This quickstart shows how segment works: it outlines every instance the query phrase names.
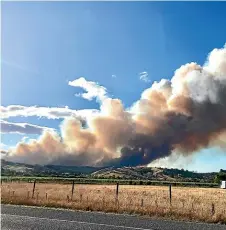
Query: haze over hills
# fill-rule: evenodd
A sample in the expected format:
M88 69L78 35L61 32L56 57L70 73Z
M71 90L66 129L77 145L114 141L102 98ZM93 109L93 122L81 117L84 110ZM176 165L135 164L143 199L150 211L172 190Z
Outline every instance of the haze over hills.
M50 165L44 165L46 166L38 165L31 165L27 164L17 163L1 160L1 172L3 176L43 176L66 177L85 177L89 178L110 179L125 179L132 180L136 179L141 180L148 180L171 181L183 181L206 182L213 182L214 178L217 173L199 173L181 169L172 169L153 167L110 167L102 168L98 167L80 166L72 166Z

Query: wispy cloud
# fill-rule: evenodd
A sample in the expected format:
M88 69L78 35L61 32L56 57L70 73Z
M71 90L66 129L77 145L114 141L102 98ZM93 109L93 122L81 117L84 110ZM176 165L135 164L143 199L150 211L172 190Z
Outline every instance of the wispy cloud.
M117 76L116 75L112 75L112 78L116 78Z
M142 82L143 81L147 83L151 82L151 80L149 78L148 73L144 71L144 72L139 73L139 78Z
M1 133L9 133L26 134L38 134L40 135L43 131L48 130L53 131L54 129L46 127L35 125L27 123L16 123L8 122L4 120L2 120L0 121L1 127Z
M97 113L98 113L98 110L93 109L75 110L69 108L68 106L60 108L58 107L47 107L29 106L15 105L5 106L0 106L0 110L1 116L2 119L6 119L12 117L29 117L33 116L40 117L44 117L48 119L62 119L70 117L74 117L84 119L88 117L92 116Z
M17 63L9 61L3 60L1 60L1 64L9 66L13 68L21 70L27 72L32 73L37 75L40 74L36 71L30 69Z
M69 83L68 83L70 86L79 87L85 90L86 92L87 93L83 93L75 94L76 96L81 97L88 100L92 100L95 98L100 101L102 101L107 98L107 89L104 87L100 85L96 82L88 81L83 77L82 77L73 81L69 81Z

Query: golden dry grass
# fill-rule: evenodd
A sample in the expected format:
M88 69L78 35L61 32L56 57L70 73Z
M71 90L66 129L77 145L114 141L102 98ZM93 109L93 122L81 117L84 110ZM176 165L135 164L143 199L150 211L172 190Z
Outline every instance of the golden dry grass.
M85 210L124 213L133 213L151 216L158 216L178 219L197 220L209 222L217 222L226 223L226 190L215 188L199 188L177 187L172 187L172 202L170 206L169 198L169 188L162 186L140 186L120 185L119 188L118 203L116 199L116 185L75 185L73 198L71 200L71 193L72 185L44 183L37 183L33 199L32 196L33 183L22 183L14 182L12 183L3 183L1 187L1 199L2 203L7 203L31 205L58 207Z

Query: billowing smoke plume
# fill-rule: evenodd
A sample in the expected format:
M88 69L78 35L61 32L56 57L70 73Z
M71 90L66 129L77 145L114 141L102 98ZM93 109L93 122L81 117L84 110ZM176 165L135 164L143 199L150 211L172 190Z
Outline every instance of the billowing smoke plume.
M152 86L143 92L140 100L135 103L131 108L126 110L120 100L106 97L104 89L100 103L101 105L99 114L86 120L86 128L82 128L81 122L77 119L73 118L64 120L59 134L53 131L45 131L38 140L32 140L28 143L18 143L16 147L10 150L8 155L8 159L22 162L42 164L91 165L106 165L125 166L146 165L154 160L168 156L175 150L179 153L186 155L205 147L217 145L225 148L224 136L226 132L226 46L222 49L214 49L210 54L206 63L202 66L195 63L190 63L182 66L176 70L171 80L164 79L159 82L155 82Z

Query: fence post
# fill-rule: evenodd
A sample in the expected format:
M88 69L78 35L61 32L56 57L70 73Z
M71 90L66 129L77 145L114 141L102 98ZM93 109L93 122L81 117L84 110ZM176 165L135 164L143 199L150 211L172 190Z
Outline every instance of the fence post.
M27 195L28 200L29 198L30 190L29 192L28 190Z
M105 197L104 195L102 199L103 203L103 207L105 203Z
M141 200L141 207L143 207L143 197Z
M117 181L116 188L116 197L118 200L119 187L119 183Z
M170 183L169 188L169 192L170 204L171 206L172 198L172 185Z
M36 185L36 180L34 180L33 189L32 194L32 198L34 198L35 187Z
M158 207L158 202L156 198L155 202L156 210Z
M118 200L119 188L119 183L117 181L116 188L116 197L115 201L117 204Z
M48 198L48 196L46 192L46 201Z
M74 184L75 184L73 179L72 185L72 189L71 200L73 199L74 188Z
M213 202L212 204L212 215L216 214L215 213L215 206Z

